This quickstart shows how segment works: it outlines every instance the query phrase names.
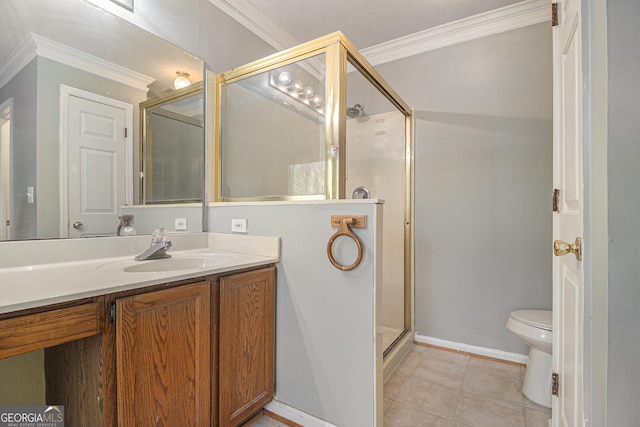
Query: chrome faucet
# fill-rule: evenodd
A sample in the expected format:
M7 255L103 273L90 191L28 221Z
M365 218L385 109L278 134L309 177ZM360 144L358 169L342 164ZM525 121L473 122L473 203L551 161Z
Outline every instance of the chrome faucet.
M169 258L172 256L166 253L172 246L172 242L169 240L167 240L167 232L162 228L161 228L154 231L150 247L142 253L134 258L137 261L159 259L165 258Z

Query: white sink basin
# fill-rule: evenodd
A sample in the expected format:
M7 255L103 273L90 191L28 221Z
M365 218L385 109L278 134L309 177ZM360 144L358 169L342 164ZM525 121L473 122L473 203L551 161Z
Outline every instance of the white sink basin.
M128 272L151 272L172 271L185 270L214 267L216 263L214 258L206 257L201 258L169 258L145 261L139 261L134 264L124 268L123 271Z
M221 266L236 258L236 254L228 254L213 253L209 254L198 254L182 255L169 258L143 261L135 261L131 260L114 262L101 265L99 268L115 269L132 273L147 273L205 269Z

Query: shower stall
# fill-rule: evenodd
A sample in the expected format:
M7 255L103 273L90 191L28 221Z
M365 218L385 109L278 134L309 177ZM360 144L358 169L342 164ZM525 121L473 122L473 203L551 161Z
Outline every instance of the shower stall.
M216 183L208 199L221 202L369 198L383 199L383 326L385 355L411 330L412 308L411 298L412 262L412 110L341 33L337 32L218 75L215 79L215 172L211 178Z

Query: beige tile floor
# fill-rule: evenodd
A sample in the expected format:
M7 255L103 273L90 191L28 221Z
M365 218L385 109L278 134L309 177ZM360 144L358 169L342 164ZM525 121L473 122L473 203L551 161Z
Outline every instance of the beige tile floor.
M384 427L498 427L502 426L525 427L547 427L552 411L527 400L521 392L524 367L487 360L459 353L415 345L384 385ZM288 426L263 415L252 427L286 427Z

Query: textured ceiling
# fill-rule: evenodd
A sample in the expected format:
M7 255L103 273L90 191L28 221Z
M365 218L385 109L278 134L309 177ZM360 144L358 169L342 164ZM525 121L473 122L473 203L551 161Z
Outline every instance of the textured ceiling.
M238 0L248 2L269 19L301 42L307 41L335 31L341 31L354 43L357 48L362 49L429 28L516 3L522 0ZM238 1L226 0L231 6Z

